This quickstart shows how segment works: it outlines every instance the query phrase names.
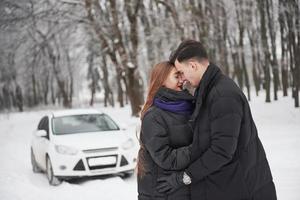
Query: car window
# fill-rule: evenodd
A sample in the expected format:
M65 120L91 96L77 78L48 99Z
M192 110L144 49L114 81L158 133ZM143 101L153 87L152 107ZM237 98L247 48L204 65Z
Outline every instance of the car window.
M38 128L38 130L45 130L47 133L47 138L49 138L49 121L48 116L44 116L39 123Z
M44 131L45 129L48 135L49 129L49 121L47 116L44 120L44 121L42 125L42 128Z
M46 118L46 117L47 116L43 117L40 121L38 125L38 129L37 127L38 130L42 130L42 127L44 122Z
M53 134L60 135L78 133L93 132L110 131L115 130L119 130L119 128L113 120L105 114L88 114L86 115L77 115L60 117L56 117L52 119Z

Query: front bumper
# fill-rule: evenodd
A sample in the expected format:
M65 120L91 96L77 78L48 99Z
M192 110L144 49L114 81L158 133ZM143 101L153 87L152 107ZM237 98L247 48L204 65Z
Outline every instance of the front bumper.
M52 156L50 155L53 171L54 175L60 177L75 177L96 176L101 175L116 174L131 171L135 169L136 163L136 158L137 152L135 152L134 148L126 151L117 147L111 147L113 148L92 149L80 151L77 155L67 155L61 154L54 152ZM109 156L116 156L116 163L112 164L105 164L93 165L89 164L88 159L95 158L106 157Z

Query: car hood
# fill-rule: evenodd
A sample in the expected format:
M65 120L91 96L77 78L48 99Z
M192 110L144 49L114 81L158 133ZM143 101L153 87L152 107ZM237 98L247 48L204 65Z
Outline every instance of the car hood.
M76 148L80 150L97 149L102 148L117 147L119 146L128 139L128 137L126 133L122 131L104 131L106 132L79 133L73 134L59 135L55 135L51 138L52 142L56 145L63 145Z

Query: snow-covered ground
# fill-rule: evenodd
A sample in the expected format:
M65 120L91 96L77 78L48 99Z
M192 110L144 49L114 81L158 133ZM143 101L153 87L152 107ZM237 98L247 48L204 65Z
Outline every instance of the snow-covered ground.
M20 113L0 114L0 200L70 200L77 200L81 199L96 200L117 200L124 199L133 200L137 199L137 193L136 176L124 180L116 176L104 177L80 180L69 182L64 182L58 187L49 186L45 174L34 174L31 169L29 145L32 132L36 127L39 120L46 110ZM279 200L300 200L300 109L295 109L291 98L282 98L278 101L267 105L262 97L252 99L251 106L254 118L258 128L260 137L264 145L269 160L277 190ZM134 129L138 119L130 117L130 107L122 108L108 108L102 109L120 122L128 125L129 130L134 134Z
M254 98L250 104L251 106L253 117L256 123L260 138L264 146L270 165L273 175L274 182L276 186L277 194L279 200L300 200L300 108L294 108L294 101L289 97L281 98L276 102L269 103L264 103L264 97Z

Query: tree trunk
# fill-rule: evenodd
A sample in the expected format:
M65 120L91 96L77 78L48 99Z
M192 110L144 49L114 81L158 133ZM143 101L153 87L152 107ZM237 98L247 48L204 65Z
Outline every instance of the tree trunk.
M156 62L155 57L155 45L154 45L151 37L152 33L151 31L150 20L149 20L147 15L145 6L144 3L145 3L144 0L141 4L141 9L142 15L140 16L142 24L143 24L144 32L146 41L147 55L149 63L149 67L152 67L155 63ZM149 78L148 76L147 78Z
M269 33L271 41L271 47L272 57L271 64L273 76L273 84L274 90L273 88L274 96L274 100L278 100L278 96L277 94L279 86L279 68L277 59L276 48L276 34L274 26L274 20L273 7L272 0L266 0L266 7L268 22Z
M268 44L267 32L266 27L265 10L269 8L266 8L264 0L257 0L258 5L259 7L260 15L261 33L261 39L264 56L263 71L264 69L264 88L266 91L266 97L265 101L267 102L271 102L270 95L270 83L271 79L270 74L270 56Z
M96 11L101 13L101 10L99 10L99 6L95 6L95 4L99 3L97 1L89 0L85 0L85 8L87 12L88 18L91 23L91 25L100 41L102 49L105 49L104 53L108 54L112 62L115 66L117 77L118 96L118 100L120 104L120 107L124 107L123 94L123 90L121 85L121 81L123 72L123 70L119 64L116 55L116 50L113 46L113 50L111 50L107 40L104 36L102 29L102 27L98 24L97 23L92 12L92 5L94 5L94 9L96 9ZM114 25L118 27L118 23Z
M53 81L53 76L51 76L50 81L50 85L51 99L52 104L55 105L56 97L56 93L53 85L54 83L53 84L54 79Z
M232 39L234 44L232 44L232 42L229 37L229 44L230 46L232 59L233 63L234 71L232 76L232 80L233 79L237 78L237 82L241 90L243 90L244 85L243 78L243 72L240 66L240 60L238 50L238 46L236 41L235 38Z
M96 83L94 77L94 54L91 49L90 47L89 50L90 51L87 59L88 61L88 66L89 64L88 71L88 78L90 79L91 83L89 85L90 90L91 94L90 102L89 105L92 106L94 105L94 99L96 91Z
M139 83L139 74L137 66L137 49L138 39L137 22L137 18L136 14L140 6L139 0L133 4L134 8L133 12L130 4L126 0L125 5L126 13L130 23L130 41L132 46L131 55L131 59L129 54L126 52L121 32L119 26L118 28L119 21L116 7L116 3L114 0L110 0L111 11L113 20L113 27L115 37L118 39L114 44L116 49L120 56L121 62L123 66L126 70L126 90L130 100L132 113L133 116L138 116L143 102L143 94L140 94Z
M288 96L288 84L289 86L288 79L288 72L287 53L286 42L287 44L286 37L286 33L284 17L284 10L283 12L284 6L282 1L279 1L279 22L280 30L281 48L281 76L282 82L283 96Z
M49 70L45 71L45 77L43 87L43 96L44 104L47 105L48 105L48 101L49 85L49 71L47 71Z
M15 95L16 99L16 104L20 112L23 112L23 96L21 87L17 84L16 87Z
M299 80L300 76L299 75L300 71L299 68L300 62L299 57L300 49L299 44L300 34L299 21L300 21L299 17L300 13L299 11L299 7L295 1L287 1L286 5L288 9L285 9L286 23L287 23L288 31L287 29L288 35L288 49L290 57L290 67L292 74L292 89L295 107L299 107Z
M103 75L102 82L102 84L104 88L104 106L107 107L109 103L113 108L114 106L114 101L113 94L108 81L108 72L106 58L103 54L102 57L102 63L101 67Z
M229 75L229 69L228 56L228 52L226 42L228 38L228 26L226 13L225 6L223 1L220 2L222 2L221 6L222 20L221 19L222 27L222 40L221 57L221 61L225 69L225 73L228 77Z
M37 96L36 84L36 80L34 72L33 71L31 77L32 81L32 85L33 99L33 104L35 107L38 103Z
M250 43L251 52L252 56L252 75L255 88L256 94L256 96L258 96L260 89L260 79L258 71L257 66L258 61L256 51L257 46L256 46L254 41L254 37L256 37L255 30L251 30L251 32L248 28L248 36Z
M239 31L239 42L237 46L237 50L239 57L239 64L241 67L241 76L243 76L243 80L245 81L245 85L247 90L247 95L249 102L251 98L250 93L250 89L249 78L245 60L244 49L244 37L245 27L244 27L246 22L245 17L245 2L242 0L238 0L240 1L235 1L236 9L237 22Z
M54 75L56 79L60 94L63 99L63 106L67 108L69 108L71 107L71 103L69 99L69 96L66 90L66 81L61 79L60 77L61 73L58 69L58 66L60 57L59 55L55 55L52 48L48 45L48 52L49 58L51 62Z

